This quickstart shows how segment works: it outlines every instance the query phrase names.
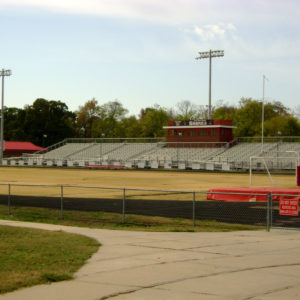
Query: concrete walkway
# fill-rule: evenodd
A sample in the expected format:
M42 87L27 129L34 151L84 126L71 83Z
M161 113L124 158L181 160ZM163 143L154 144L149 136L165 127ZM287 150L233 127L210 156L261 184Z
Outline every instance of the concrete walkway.
M0 296L0 300L58 300L143 299L170 299L174 300L179 299L207 299L212 300L219 299L252 299L256 300L279 299L300 299L300 231L282 230L273 230L269 233L264 231L256 232L204 233L162 233L117 231L71 227L0 220L0 225L6 225L28 227L52 230L59 230L86 235L95 238L103 245L99 250L75 276L74 280L27 288Z

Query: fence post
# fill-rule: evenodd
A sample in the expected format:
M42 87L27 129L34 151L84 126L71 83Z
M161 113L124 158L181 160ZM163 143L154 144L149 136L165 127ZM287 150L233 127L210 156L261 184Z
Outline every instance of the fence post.
M270 196L270 229L272 228L273 224L273 195L271 191Z
M61 185L61 189L60 194L61 198L61 202L60 205L61 203L60 208L60 218L63 218L63 185Z
M271 226L271 209L272 201L272 197L270 193L268 193L267 196L267 230L269 233Z
M193 226L195 226L195 192L193 192L193 214L192 212L193 220Z
M123 194L122 209L122 222L124 225L125 219L125 188L123 188Z
M10 216L11 212L11 208L10 210L11 204L11 184L8 184L8 213Z

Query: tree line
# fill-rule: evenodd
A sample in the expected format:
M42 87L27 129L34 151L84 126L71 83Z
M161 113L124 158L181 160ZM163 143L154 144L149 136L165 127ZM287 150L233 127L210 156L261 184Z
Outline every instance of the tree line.
M4 107L4 139L8 141L29 141L41 146L48 146L61 141L65 138L125 138L148 137L162 137L166 135L163 126L167 125L167 120L193 120L206 119L208 112L206 106L194 104L187 100L177 103L174 108L165 108L158 105L151 107L142 108L138 116L128 114L128 110L117 100L107 102L101 105L94 98L86 102L75 111L70 111L64 102L39 98L30 105L25 105L23 109L12 107ZM243 97L236 106L219 102L213 109L213 119L233 120L235 136L245 136L250 137L261 136L262 105L261 101ZM298 119L291 113L290 109L286 107L279 101L264 103L264 136L300 136L300 124Z

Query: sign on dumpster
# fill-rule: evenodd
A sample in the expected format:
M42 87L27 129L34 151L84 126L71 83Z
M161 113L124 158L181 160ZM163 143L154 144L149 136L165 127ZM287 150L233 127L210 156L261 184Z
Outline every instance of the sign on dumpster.
M298 198L294 199L290 199L285 198L281 199L280 200L280 215L297 216L298 216Z

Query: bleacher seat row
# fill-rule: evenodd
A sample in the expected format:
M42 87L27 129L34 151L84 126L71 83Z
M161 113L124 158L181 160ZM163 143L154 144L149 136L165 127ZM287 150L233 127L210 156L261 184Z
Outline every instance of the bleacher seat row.
M200 169L211 170L217 169L227 171L231 169L249 169L249 165L250 157L259 157L268 156L277 157L277 159L266 161L269 168L286 169L291 169L295 168L296 159L295 152L300 154L300 143L264 143L263 154L261 144L257 143L240 143L230 148L223 147L217 148L168 147L166 143L67 143L55 149L44 154L39 154L17 158L3 159L3 165L20 166L26 165L31 166L51 166L84 167L88 166L101 167L110 166L108 167L143 168L172 168L202 170ZM257 163L257 168L262 168L261 163Z

